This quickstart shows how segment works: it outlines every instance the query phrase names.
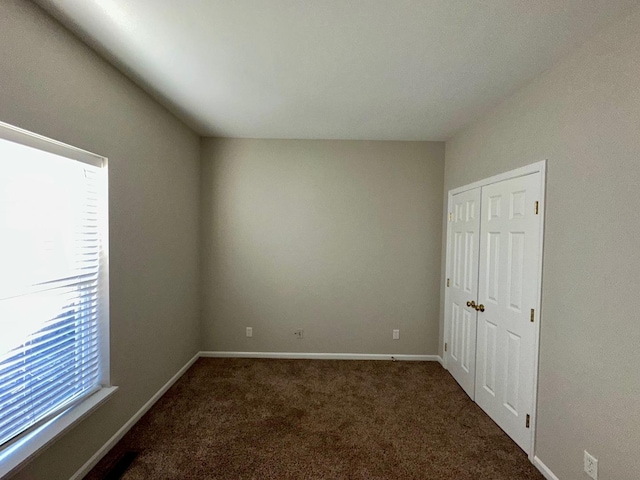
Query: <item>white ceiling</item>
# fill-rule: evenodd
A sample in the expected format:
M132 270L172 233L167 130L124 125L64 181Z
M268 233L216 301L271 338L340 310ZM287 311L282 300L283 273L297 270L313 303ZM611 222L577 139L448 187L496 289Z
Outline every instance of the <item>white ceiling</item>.
M444 140L605 26L639 4L637 0L183 0L40 0L36 1L137 82L202 135L257 138L427 140Z

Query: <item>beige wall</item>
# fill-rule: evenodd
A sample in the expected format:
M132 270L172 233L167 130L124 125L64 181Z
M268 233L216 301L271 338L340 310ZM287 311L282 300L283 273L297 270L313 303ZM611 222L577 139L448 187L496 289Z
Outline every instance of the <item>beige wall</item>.
M0 120L109 157L110 195L110 257L112 381L121 388L112 399L18 474L19 478L50 480L67 479L86 461L173 375L199 350L197 296L197 262L199 141L197 136L40 10L27 0L2 0L0 9Z
M579 51L503 103L495 111L450 140L446 146L445 191L507 170L548 158L548 174L537 439L536 454L561 480L584 479L582 460L584 448L599 458L600 479L607 480L638 479L640 474L640 353L640 325L637 301L640 288L640 91L640 10L583 46Z
M640 336L636 299L640 287L639 198L640 170L640 12L617 24L447 143L443 190L443 144L402 142L207 140L202 143L203 342L198 339L198 141L197 136L27 0L5 0L0 3L0 120L110 157L112 377L121 388L116 396L22 471L18 478L66 480L199 349L222 350L437 354L443 197L452 188L547 157L548 171L537 454L562 480L581 479L583 448L600 458L601 479L633 479L640 470L640 375L638 371ZM304 328L306 336L301 342L293 337L294 328ZM244 326L254 326L254 338L244 338ZM401 340L390 340L393 327L401 329Z
M443 143L344 141L208 139L203 140L202 206L203 244L203 350L242 351L437 354L443 169ZM292 334L296 328L303 328L306 336L300 341ZM253 327L253 338L245 338L245 326ZM392 340L392 329L400 329L400 340Z

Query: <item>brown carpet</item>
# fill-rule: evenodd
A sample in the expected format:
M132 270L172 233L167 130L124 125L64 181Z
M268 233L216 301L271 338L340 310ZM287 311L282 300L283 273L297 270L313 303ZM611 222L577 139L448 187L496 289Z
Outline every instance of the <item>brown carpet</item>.
M531 465L526 456L465 394L447 372L437 362L349 361L231 359L199 359L93 470L85 479L100 480L118 457L128 449L140 452L122 478L127 480L148 479L472 479L543 479L542 475Z

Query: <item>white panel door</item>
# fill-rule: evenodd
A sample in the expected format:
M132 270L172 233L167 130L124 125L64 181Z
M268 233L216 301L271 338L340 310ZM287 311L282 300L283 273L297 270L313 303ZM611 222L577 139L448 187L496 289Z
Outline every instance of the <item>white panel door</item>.
M527 416L532 414L534 402L534 373L536 353L536 325L532 320L532 309L536 308L538 295L541 216L537 214L536 204L540 196L540 173L535 173L482 187L480 270L478 290L478 303L485 307L478 314L475 401L528 454L531 444L531 435Z
M473 307L468 307L466 302L475 301L477 297L480 207L480 188L453 195L450 207L449 238L449 263L450 281L447 310L449 330L447 339L446 364L448 370L469 396L474 400L476 348L476 323L477 313Z

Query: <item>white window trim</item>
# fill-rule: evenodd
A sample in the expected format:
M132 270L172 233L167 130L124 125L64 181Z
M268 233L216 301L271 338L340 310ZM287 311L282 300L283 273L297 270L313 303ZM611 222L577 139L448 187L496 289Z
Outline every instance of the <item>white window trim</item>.
M48 447L61 436L71 429L100 406L117 391L118 387L104 387L77 405L67 410L13 444L0 453L0 478L4 478L5 475L14 474Z
M105 402L117 391L118 387L110 384L109 322L101 322L100 336L101 340L100 389L80 402L72 406L35 430L0 450L0 478L14 474L53 443L57 439L71 429ZM43 150L58 155L92 165L104 168L107 175L107 158L57 141L2 122L0 122L0 138ZM101 318L109 318L108 211L107 191L102 199L103 229L102 267L101 269L100 311Z

